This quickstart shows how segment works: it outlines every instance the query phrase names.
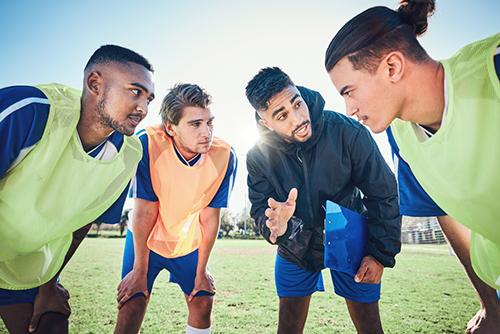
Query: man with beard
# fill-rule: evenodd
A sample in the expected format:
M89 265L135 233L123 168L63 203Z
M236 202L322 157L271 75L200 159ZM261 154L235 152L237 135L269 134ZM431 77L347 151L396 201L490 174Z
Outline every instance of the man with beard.
M146 116L149 103L153 98L152 66L144 57L128 49L107 44L96 50L89 60L84 71L83 92L58 84L31 86L12 86L0 90L0 156L0 311L0 315L10 333L68 333L69 295L59 282L59 274L72 256L94 220L111 223L119 222L128 184L142 155L142 148L137 138L131 136L139 122Z
M146 128L138 133L144 153L131 188L131 195L135 200L132 223L132 232L128 231L123 260L122 281L119 286L117 299L119 310L115 333L138 333L144 317L154 282L159 272L166 268L170 274L170 281L179 285L184 294L188 309L187 334L210 333L212 307L215 290L213 279L207 270L207 263L218 232L221 208L226 207L233 184L237 162L235 153L225 141L213 136L213 125L214 117L210 110L211 97L199 86L192 84L177 84L164 98L160 112L162 124Z
M331 274L336 293L345 298L350 315L358 333L382 333L382 328L378 307L380 295L380 282L384 267L394 267L395 256L400 250L400 220L396 183L393 175L368 131L356 121L335 112L324 110L324 101L319 93L302 87L296 87L287 74L275 67L262 69L246 86L246 96L256 112L256 117L261 139L248 153L247 158L249 197L252 204L251 214L260 228L262 234L270 243L278 245L275 269L275 282L280 302L278 333L302 333L306 321L311 294L316 291L324 290L321 274L324 257L324 233L325 205L328 200L365 216L368 233L366 252L355 275L333 270Z

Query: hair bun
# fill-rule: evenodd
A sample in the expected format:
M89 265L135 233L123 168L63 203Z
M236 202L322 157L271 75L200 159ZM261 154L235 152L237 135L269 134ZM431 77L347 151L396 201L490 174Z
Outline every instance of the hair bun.
M422 35L427 29L428 24L427 20L429 16L433 14L435 10L435 0L401 0L398 12L402 18L404 22L409 24L413 26L415 31L416 36Z

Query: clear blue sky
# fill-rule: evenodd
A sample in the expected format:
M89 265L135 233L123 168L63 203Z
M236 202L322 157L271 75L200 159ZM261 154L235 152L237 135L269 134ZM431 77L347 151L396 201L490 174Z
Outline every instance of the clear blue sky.
M349 19L363 10L375 5L385 5L392 8L397 7L397 1L338 1L334 0L284 1L126 1L53 1L18 0L0 2L1 59L0 66L0 87L17 84L30 84L58 82L77 87L81 87L83 67L94 50L104 44L117 44L131 48L147 57L156 69L155 78L157 100L152 103L148 117L139 127L158 122L158 111L161 99L175 82L191 82L200 84L213 95L214 103L212 110L216 117L216 134L232 143L240 157L240 169L231 206L237 211L244 206L246 171L244 167L244 155L257 138L252 111L244 96L244 88L249 79L261 68L267 66L280 66L299 84L318 90L323 94L329 108L344 113L343 102L333 88L323 67L324 53L329 42L337 30ZM437 13L430 19L428 33L420 40L431 56L437 59L448 57L465 44L500 31L500 1L437 0ZM383 136L375 136L384 155L388 157L388 147Z

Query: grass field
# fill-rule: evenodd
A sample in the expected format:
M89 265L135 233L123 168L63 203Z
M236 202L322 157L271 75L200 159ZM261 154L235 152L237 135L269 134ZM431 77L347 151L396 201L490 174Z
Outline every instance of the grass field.
M467 322L477 311L479 304L473 291L455 257L449 255L447 245L419 245L415 246L404 246L402 253L398 255L396 269L385 270L380 306L385 333L463 333ZM214 333L272 333L276 332L278 301L274 291L273 269L275 248L260 240L218 240L211 258L211 270L216 279L217 290L212 327ZM62 282L71 294L71 304L73 311L70 321L70 333L112 333L116 315L115 290L119 282L122 249L125 239L87 238L62 276ZM184 299L177 285L167 283L169 274L163 271L157 279L143 327L142 333L184 333L187 315ZM304 333L355 333L342 298L335 296L328 272L324 271L326 293L316 293L312 299L309 315ZM4 326L0 325L0 332L5 332Z

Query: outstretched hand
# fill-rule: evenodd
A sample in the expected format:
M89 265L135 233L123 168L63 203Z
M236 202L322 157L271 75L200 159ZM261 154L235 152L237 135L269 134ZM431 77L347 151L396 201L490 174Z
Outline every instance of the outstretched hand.
M268 198L268 207L265 211L265 215L267 216L266 226L269 228L271 233L269 238L272 243L276 243L277 238L281 236L286 232L288 224L289 219L292 217L296 207L296 201L298 194L297 188L292 188L289 193L287 200L284 202L279 202L272 198Z

